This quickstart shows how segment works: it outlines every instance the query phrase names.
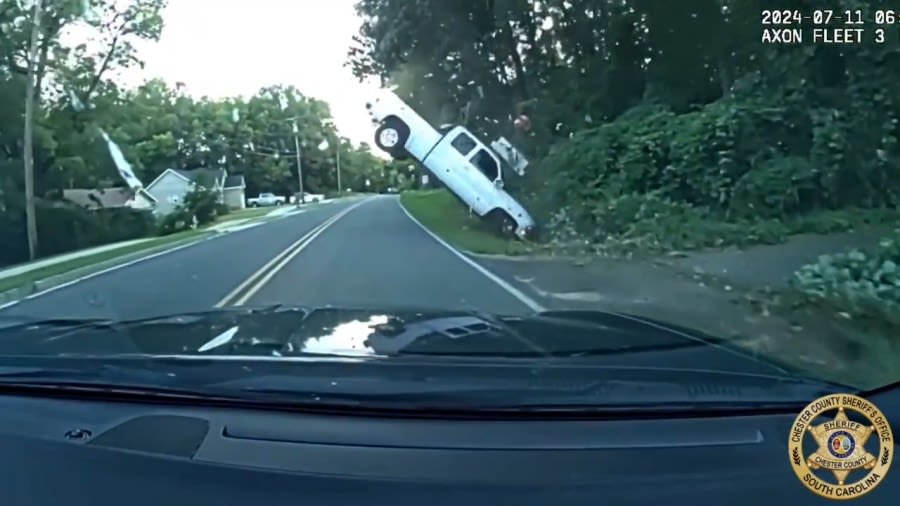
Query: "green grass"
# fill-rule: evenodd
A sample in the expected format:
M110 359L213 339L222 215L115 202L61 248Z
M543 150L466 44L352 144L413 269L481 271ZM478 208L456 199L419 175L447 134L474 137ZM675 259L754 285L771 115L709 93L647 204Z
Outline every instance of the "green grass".
M119 248L111 249L34 269L10 277L0 278L0 291L4 291L30 285L35 282L84 267L100 263L137 252L169 244L173 244L187 240L203 234L205 230L192 230L152 239L139 243L126 245Z
M0 292L11 289L30 285L34 282L81 268L110 260L144 250L184 241L205 232L208 227L218 223L236 220L250 219L262 217L273 211L276 207L265 207L261 208L250 208L234 211L217 218L216 222L196 230L190 230L159 237L154 237L139 243L124 245L120 247L42 267L30 270L17 275L0 279Z
M255 218L264 216L278 208L277 206L272 206L270 207L248 208L240 210L236 210L222 216L217 219L218 222L231 221L231 220Z
M400 194L401 202L408 212L431 231L455 247L474 253L516 255L533 253L535 249L532 244L512 239L505 239L494 235L478 217L470 214L467 208L446 190L425 190L423 191L408 191Z

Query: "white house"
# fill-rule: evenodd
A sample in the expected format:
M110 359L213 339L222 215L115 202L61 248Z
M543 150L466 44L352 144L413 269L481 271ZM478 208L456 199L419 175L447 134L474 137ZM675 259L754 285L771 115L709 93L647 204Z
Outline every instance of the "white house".
M219 193L219 201L223 203L232 209L243 209L245 205L245 182L242 175L235 175L229 176L225 169L209 169L201 168L189 170L167 169L146 187L147 192L156 200L155 212L160 215L165 215L170 213L182 203L185 195L191 191L195 184L212 184L212 191Z

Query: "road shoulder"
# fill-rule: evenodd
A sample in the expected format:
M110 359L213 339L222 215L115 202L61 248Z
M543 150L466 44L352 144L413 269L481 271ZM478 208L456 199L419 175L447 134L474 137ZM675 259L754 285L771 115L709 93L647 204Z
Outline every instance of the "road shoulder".
M185 248L217 236L215 231L197 231L125 245L119 248L106 249L95 253L75 256L55 263L51 263L4 278L0 280L0 310L25 298L86 279L90 277Z
M130 265L138 261L181 249L194 243L226 233L249 229L284 216L270 216L268 212L259 212L256 208L229 214L210 226L163 236L154 236L118 243L114 243L46 258L29 263L13 266L0 270L0 308L32 295L63 285L72 283L93 275Z
M785 286L791 273L825 253L834 251L835 239L816 241L802 238L780 245L721 252L688 254L683 256L625 260L603 257L567 257L516 253L512 255L482 253L461 248L457 234L447 234L443 227L428 230L468 259L546 309L594 309L631 314L668 322L729 339L752 353L776 358L782 357L820 377L845 381L860 364L860 359L846 357L837 343L839 336L823 337L828 328L804 327L788 316L759 306L750 293L756 289ZM411 218L420 218L403 206ZM754 272L759 283L752 284ZM765 281L766 287L756 285Z

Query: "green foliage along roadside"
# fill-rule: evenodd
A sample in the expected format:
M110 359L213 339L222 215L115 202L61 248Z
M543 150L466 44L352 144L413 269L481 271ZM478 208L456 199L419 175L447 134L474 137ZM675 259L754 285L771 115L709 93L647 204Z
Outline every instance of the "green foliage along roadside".
M218 194L201 186L197 186L184 197L183 203L172 212L161 219L159 225L159 235L168 235L193 229L211 224L219 217L225 215L229 212L228 208L218 201Z
M155 221L151 213L123 208L92 210L44 204L37 206L37 219L41 224L39 231L39 239L42 245L44 256L51 256L77 250L110 243L130 240L153 235L155 231ZM0 212L0 236L4 237L0 251L0 266L18 264L27 261L27 248L24 210L12 211Z
M900 370L900 267L900 229L884 238L877 247L868 250L856 249L843 253L822 256L819 260L800 269L791 280L791 287L780 294L779 310L788 314L800 324L811 326L818 334L822 342L830 342L837 346L843 357L850 361L857 360L864 364L857 373L867 382L872 376L879 379L871 385L879 385L896 380Z
M385 162L374 156L367 144L355 145L337 133L328 104L304 95L294 88L273 83L249 97L200 98L189 95L179 84L152 80L133 88L123 87L114 76L141 64L136 47L157 41L162 31L165 0L43 1L43 21L38 27L31 24L34 2L0 1L0 54L11 56L0 61L0 225L5 239L0 247L0 266L28 260L24 223L24 157L23 148L26 72L23 66L33 31L39 35L37 53L42 56L35 69L39 91L34 102L34 184L36 197L53 211L37 211L38 258L149 233L157 228L143 222L126 232L105 215L61 203L62 189L94 190L124 185L100 131L106 131L132 166L136 176L147 186L167 169L225 168L230 175L243 175L247 196L267 191L286 196L298 191L292 118L296 118L303 166L304 188L316 194L337 189L337 163L340 159L342 187L363 191L367 181L371 187L388 186L380 180L392 174L381 170ZM188 216L176 216L158 226L170 232ZM210 213L194 205L198 221L204 221Z
M831 232L875 224L896 224L900 199L900 56L900 38L888 37L884 43L767 45L760 41L759 13L777 6L766 0L727 0L708 2L601 0L561 6L554 2L496 2L486 9L484 3L431 0L360 0L356 9L364 19L358 47L351 53L351 66L359 77L380 76L396 86L397 93L434 123L470 118L469 126L489 139L501 134L513 139L532 161L525 179L509 178L506 185L533 212L552 248L616 254L653 253L782 241L796 232ZM798 273L805 305L827 306L859 323L869 317L888 323L896 313L896 283L889 273L898 260L888 250L837 257ZM836 0L830 8L871 13L880 4L863 0ZM533 129L526 135L514 131L507 118L523 113L529 115Z
M668 250L783 240L790 232L846 229L862 221L890 221L900 198L897 107L900 39L838 48L832 45L766 45L759 41L759 12L769 4L764 0L682 3L603 0L561 8L550 3L504 2L488 10L476 2L441 3L432 0L392 0L361 0L356 8L363 18L359 47L351 53L350 65L359 76L381 76L396 86L396 91L434 123L469 118L469 126L489 138L502 134L518 142L532 161L526 180L510 177L506 186L528 204L549 240L606 246L615 241L632 244L634 249ZM507 118L517 113L528 113L533 127L527 136L513 130ZM874 1L839 0L834 8L871 10Z
M497 237L482 220L468 212L449 191L441 189L419 190L406 191L400 194L401 204L415 219L433 233L454 246L465 251L482 254L520 254L532 251L532 247L522 241Z

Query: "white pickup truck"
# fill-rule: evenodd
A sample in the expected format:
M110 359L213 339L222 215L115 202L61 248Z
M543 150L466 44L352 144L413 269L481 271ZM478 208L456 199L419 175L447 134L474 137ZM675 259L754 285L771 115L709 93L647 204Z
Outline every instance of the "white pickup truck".
M302 200L305 203L313 203L320 202L324 200L324 195L320 194L313 194L308 192L304 192L301 200L301 198L300 193L296 193L290 197L290 203L298 203Z
M266 207L282 205L286 203L286 198L282 196L277 196L272 193L260 193L257 198L247 198L247 205L250 207Z
M502 165L505 161L517 174L522 175L528 162L509 142L502 138L496 141L489 147L463 126L445 125L438 131L394 93L385 90L373 101L365 104L376 127L375 142L378 147L398 160L411 156L421 163L459 198L477 215L486 219L503 234L513 231L520 237L524 237L536 224L523 206L504 190Z

